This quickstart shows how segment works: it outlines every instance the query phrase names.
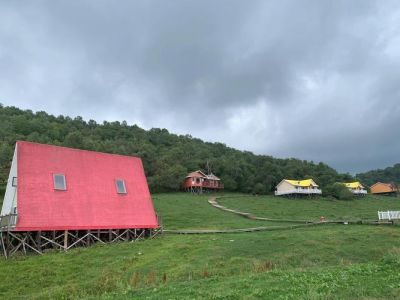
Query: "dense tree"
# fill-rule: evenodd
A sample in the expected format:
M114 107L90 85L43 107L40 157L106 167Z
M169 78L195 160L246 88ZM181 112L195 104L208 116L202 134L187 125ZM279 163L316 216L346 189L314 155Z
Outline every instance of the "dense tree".
M300 179L307 177L312 178L323 188L336 182L344 180L349 181L354 178L347 174L339 174L333 169L322 163L317 164L292 158L288 159L276 159L270 156L262 155L255 155L251 152L235 150L221 143L204 142L189 135L177 135L169 133L167 129L154 128L147 131L135 125L128 125L126 121L118 122L111 122L105 121L100 124L93 120L87 122L80 117L71 118L67 116L53 116L43 112L34 113L29 110L22 110L15 107L5 107L0 104L0 185L4 185L7 178L16 140L23 140L126 155L134 155L142 158L146 174L152 192L178 190L187 172L199 169L206 170L206 162L211 166L212 171L222 179L227 190L251 193L271 193L279 182L284 178Z

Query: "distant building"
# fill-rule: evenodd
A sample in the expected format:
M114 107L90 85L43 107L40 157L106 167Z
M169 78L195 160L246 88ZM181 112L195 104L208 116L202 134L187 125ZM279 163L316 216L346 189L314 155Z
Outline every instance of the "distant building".
M359 182L352 182L348 183L343 183L349 190L351 192L355 195L366 195L367 193L367 191L363 185Z
M322 191L317 187L319 187L312 179L298 180L292 180L284 179L277 185L275 193L276 196L307 195L318 195L322 194Z
M188 174L183 182L183 186L184 190L193 193L201 193L204 191L219 191L224 189L224 186L220 178L211 173L207 175L203 172L201 170L197 170Z
M392 183L384 183L378 182L373 185L370 188L372 194L385 195L396 195L399 191L399 190L396 184Z

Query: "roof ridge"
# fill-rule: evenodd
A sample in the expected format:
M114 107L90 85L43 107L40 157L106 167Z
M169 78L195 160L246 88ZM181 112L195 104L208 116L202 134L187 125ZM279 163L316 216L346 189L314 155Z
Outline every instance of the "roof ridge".
M46 147L52 147L65 149L74 151L83 152L95 153L103 155L110 155L114 156L125 157L141 159L139 156L129 155L125 155L114 153L104 152L92 150L88 150L84 149L74 148L63 146L51 144L40 143L28 141L17 140L16 143L17 144L31 144Z

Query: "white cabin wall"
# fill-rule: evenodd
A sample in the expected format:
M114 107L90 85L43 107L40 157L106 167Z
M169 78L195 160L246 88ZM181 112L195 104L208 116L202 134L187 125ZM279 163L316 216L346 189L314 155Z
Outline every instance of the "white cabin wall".
M277 191L280 192L291 191L291 190L295 189L295 187L289 183L285 181L282 181L277 187Z
M12 213L14 208L17 207L17 187L13 187L12 185L13 177L17 177L17 145L16 145L14 153L10 171L7 183L7 185L2 207L1 214L3 216ZM17 185L18 183L18 177L17 179Z

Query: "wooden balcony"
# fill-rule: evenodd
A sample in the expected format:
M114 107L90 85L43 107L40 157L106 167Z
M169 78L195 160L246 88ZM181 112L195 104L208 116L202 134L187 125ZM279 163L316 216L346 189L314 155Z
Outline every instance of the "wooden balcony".
M225 188L224 187L224 184L223 184L219 182L214 182L204 181L201 186L204 188L221 189Z

